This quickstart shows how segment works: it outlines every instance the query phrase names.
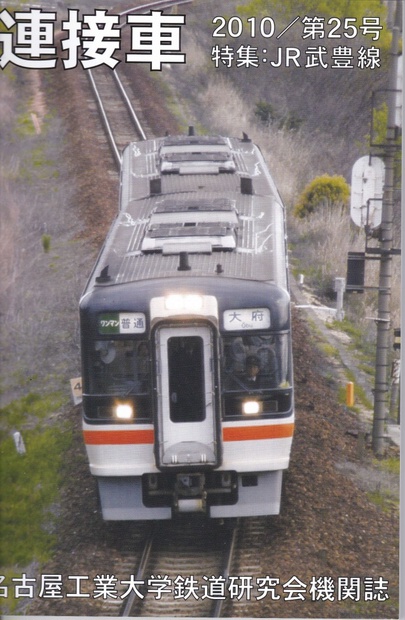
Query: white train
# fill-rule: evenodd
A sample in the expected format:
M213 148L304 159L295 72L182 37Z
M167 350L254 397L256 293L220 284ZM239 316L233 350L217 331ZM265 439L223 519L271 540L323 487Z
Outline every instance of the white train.
M288 468L294 427L290 308L286 259L285 209L259 149L248 138L184 135L130 143L123 153L119 210L80 302L83 391L83 431L91 472L97 479L104 520L170 519L179 512L202 512L212 518L279 514L283 471Z

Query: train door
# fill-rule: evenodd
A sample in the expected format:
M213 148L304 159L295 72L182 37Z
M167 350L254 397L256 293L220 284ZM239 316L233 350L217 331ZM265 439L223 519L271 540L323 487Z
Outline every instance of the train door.
M157 454L158 466L163 467L178 466L217 465L219 460L215 414L214 348L212 330L207 326L195 326L193 327L163 327L157 330L156 335L157 367L158 373L157 441Z

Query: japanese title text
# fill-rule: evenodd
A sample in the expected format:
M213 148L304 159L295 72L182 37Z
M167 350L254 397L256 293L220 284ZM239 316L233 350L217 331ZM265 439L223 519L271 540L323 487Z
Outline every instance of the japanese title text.
M361 69L375 69L381 67L380 49L374 45L354 47L348 43L359 35L370 38L372 43L378 41L383 27L380 23L379 17L363 17L361 24L357 25L357 19L349 17L342 19L335 17L328 19L316 16L295 17L279 34L274 19L268 15L262 18L251 17L244 20L237 15L228 19L222 16L217 16L211 21L215 27L212 35L214 39L229 38L235 40L240 37L251 38L261 37L266 44L260 46L243 43L239 45L215 44L211 51L211 59L215 66L255 68L262 64L277 68L291 66L309 68L351 69L357 67ZM301 39L314 43L302 50L298 47L290 46L278 46L272 51L266 43L273 38L278 41L291 29L301 28ZM321 41L329 40L332 44L330 48L324 44L317 44Z
M68 9L68 19L61 21L61 49L65 54L61 61L64 69L72 69L80 65L87 70L102 65L114 69L120 61L114 56L121 48L121 33L123 25L128 25L131 30L131 49L125 55L125 61L129 63L149 63L151 70L161 70L163 63L185 63L185 54L181 54L181 28L185 23L185 15L166 15L159 11L151 11L149 15L127 14L125 24L120 24L120 15L109 15L106 10L95 10L93 14L80 15L78 9ZM34 9L27 11L16 11L13 15L5 8L0 13L0 68L4 69L8 64L30 69L51 69L57 66L58 56L55 39L56 12Z
M381 577L349 577L313 576L307 584L295 575L283 584L278 577L267 576L260 577L244 576L202 576L200 580L193 576L178 576L174 578L164 575L152 575L147 579L138 579L132 574L128 580L119 580L113 575L107 574L97 575L91 578L85 575L69 575L65 579L59 574L43 574L36 578L31 578L24 573L19 577L11 578L12 585L3 585L5 577L0 575L0 597L28 598L32 599L36 596L41 599L88 598L107 600L125 599L132 593L141 600L149 593L158 601L168 595L175 600L193 598L197 600L219 600L229 598L239 600L261 600L265 599L291 601L319 601L340 602L348 600L369 602L374 601L384 602L389 599L388 589L389 585L388 581Z

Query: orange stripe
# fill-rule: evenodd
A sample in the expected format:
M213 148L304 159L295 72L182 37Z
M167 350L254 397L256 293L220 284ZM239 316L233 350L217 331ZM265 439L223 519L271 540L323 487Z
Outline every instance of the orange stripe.
M118 445L141 444L154 444L154 433L153 429L147 430L129 430L110 430L106 431L102 430L87 430L83 431L84 439L86 445Z
M119 445L142 444L154 444L154 433L153 429L139 430L128 429L129 430L87 430L83 431L84 439L86 445ZM294 423L282 424L254 426L247 426L227 427L223 429L223 441L229 441L262 440L292 437L294 429Z
M229 427L223 428L223 441L240 441L249 440L272 439L292 437L294 429L294 423L287 423L285 424L253 426L245 426Z

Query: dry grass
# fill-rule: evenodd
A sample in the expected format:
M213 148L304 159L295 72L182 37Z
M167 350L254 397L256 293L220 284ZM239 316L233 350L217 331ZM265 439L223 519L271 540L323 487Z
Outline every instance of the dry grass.
M1 317L0 327L2 379L2 402L6 402L12 397L24 394L27 389L42 389L46 386L68 390L68 377L76 375L78 367L77 298L84 279L81 272L82 248L76 237L80 224L75 217L72 209L74 205L72 184L59 162L63 156L64 129L59 120L51 115L44 119L43 99L33 93L39 84L31 77L31 72L25 72L25 100L17 99L15 82L9 78L7 89L1 89L0 110L4 97L11 114L1 133L0 178L2 189L2 207L0 211ZM31 113L44 120L41 133L36 132ZM50 252L45 253L42 241L45 233L51 238Z

